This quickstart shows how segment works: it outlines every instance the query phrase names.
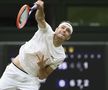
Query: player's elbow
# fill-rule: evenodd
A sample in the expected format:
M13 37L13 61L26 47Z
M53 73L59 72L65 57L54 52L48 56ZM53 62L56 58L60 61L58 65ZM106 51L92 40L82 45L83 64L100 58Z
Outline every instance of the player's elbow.
M44 17L38 16L34 17L36 18L36 21L40 21L41 22L45 20Z
M45 19L40 19L38 18L36 19L39 26L39 27L44 28L46 28L46 23Z

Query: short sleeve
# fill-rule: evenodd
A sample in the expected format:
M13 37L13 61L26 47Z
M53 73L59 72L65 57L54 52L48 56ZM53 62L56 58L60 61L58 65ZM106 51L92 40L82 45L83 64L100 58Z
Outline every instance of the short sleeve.
M64 60L54 60L57 61L51 64L50 63L50 67L54 70L61 64L62 64Z
M45 83L46 79L39 79L38 77L38 81L41 83Z
M44 28L39 27L39 26L38 24L38 29L39 31L48 32L53 32L53 31L50 25L46 22L46 27Z

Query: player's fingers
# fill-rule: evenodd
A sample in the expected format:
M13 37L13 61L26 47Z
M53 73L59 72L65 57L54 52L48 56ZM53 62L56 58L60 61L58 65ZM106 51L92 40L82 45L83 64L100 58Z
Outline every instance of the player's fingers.
M41 59L37 53L36 55L39 61L41 60Z
M44 55L42 55L42 59L40 60L44 61Z

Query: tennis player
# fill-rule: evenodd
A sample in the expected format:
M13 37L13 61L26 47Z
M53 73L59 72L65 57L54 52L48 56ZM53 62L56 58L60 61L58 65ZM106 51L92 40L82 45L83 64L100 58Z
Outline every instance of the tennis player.
M73 31L73 29L70 23L68 22L64 22L60 23L54 32L51 27L45 20L44 6L44 2L42 0L38 0L36 1L37 7L35 17L38 24L38 29L37 31L32 38L23 45L20 48L18 56L12 59L12 63L9 64L6 68L0 80L0 90L18 90L16 89L25 90L39 90L41 83L41 82L45 82L46 78L62 63L66 56L64 50L62 46L63 42L69 39L70 38Z

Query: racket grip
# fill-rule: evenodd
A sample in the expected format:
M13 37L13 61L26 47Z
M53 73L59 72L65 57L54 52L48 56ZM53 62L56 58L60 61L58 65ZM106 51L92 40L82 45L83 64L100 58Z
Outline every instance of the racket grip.
M32 5L30 12L29 13L29 16L37 7L37 5L35 3L33 7Z
M35 3L33 7L31 7L31 10L35 10L37 7L37 5Z

